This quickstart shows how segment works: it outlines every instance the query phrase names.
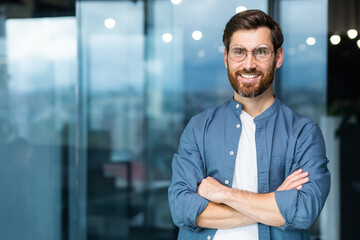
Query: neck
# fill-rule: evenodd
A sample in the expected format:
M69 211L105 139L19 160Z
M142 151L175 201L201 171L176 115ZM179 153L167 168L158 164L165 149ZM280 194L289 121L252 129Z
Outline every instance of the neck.
M234 98L237 102L241 103L243 107L242 109L247 112L250 116L255 117L259 115L263 112L273 104L275 99L273 95L272 84L267 90L258 96L257 96L253 98L243 97L238 94L238 93L234 92Z

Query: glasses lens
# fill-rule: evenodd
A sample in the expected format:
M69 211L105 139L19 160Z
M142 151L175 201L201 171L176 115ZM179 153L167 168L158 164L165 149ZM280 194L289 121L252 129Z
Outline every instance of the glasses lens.
M254 55L254 57L260 61L266 61L270 58L272 54L272 49L271 51L270 47L266 46L260 46L258 47L253 51Z
M234 60L235 61L239 61L237 62L244 60L247 54L247 52L245 48L239 46L235 46L230 49L230 58Z
M235 45L230 48L229 55L231 59L237 62L239 62L243 61L246 57L248 52L253 52L254 57L258 60L261 61L266 61L270 59L272 55L273 51L272 50L269 46L265 45L260 45L257 47L252 51L247 51L246 48L240 45Z

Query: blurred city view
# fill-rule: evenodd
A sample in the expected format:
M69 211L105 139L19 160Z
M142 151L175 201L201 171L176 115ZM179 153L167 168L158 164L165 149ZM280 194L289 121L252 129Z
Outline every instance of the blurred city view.
M171 160L178 147L181 134L190 118L206 109L229 100L233 94L224 64L223 30L228 19L236 13L248 9L261 9L271 15L281 24L285 39L283 46L285 54L284 65L276 72L275 95L298 112L311 118L319 124L324 134L332 179L332 189L321 216L310 230L313 240L359 239L360 235L354 227L359 221L354 213L360 213L360 175L356 173L359 163L353 153L360 146L356 135L360 133L360 96L358 76L353 75L360 60L360 36L348 37L346 30L350 28L360 30L360 4L355 0L295 0L268 1L264 0L108 0L9 0L0 2L0 155L3 163L0 168L0 238L6 240L134 240L141 239L176 240L178 230L172 221L168 204L167 190L171 179ZM336 44L331 40L336 34L341 40Z

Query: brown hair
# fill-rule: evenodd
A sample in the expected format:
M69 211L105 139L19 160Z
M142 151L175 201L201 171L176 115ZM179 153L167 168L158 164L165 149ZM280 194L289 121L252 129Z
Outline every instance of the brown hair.
M271 40L276 51L279 47L280 48L283 42L283 35L280 26L267 14L260 10L248 10L246 11L240 12L233 16L228 22L224 30L223 37L223 42L227 50L229 50L230 41L233 33L239 30L249 30L256 29L260 27L266 27L270 29L272 38Z

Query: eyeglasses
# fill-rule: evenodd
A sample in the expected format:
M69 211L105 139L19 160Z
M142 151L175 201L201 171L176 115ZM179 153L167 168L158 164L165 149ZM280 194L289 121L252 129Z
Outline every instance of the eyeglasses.
M252 52L254 57L258 60L262 62L264 62L270 59L274 51L268 46L264 44L262 44L258 46L252 51L245 50L247 49L241 45L234 45L230 48L229 52L229 56L233 61L240 62L244 60L247 56L248 52Z

